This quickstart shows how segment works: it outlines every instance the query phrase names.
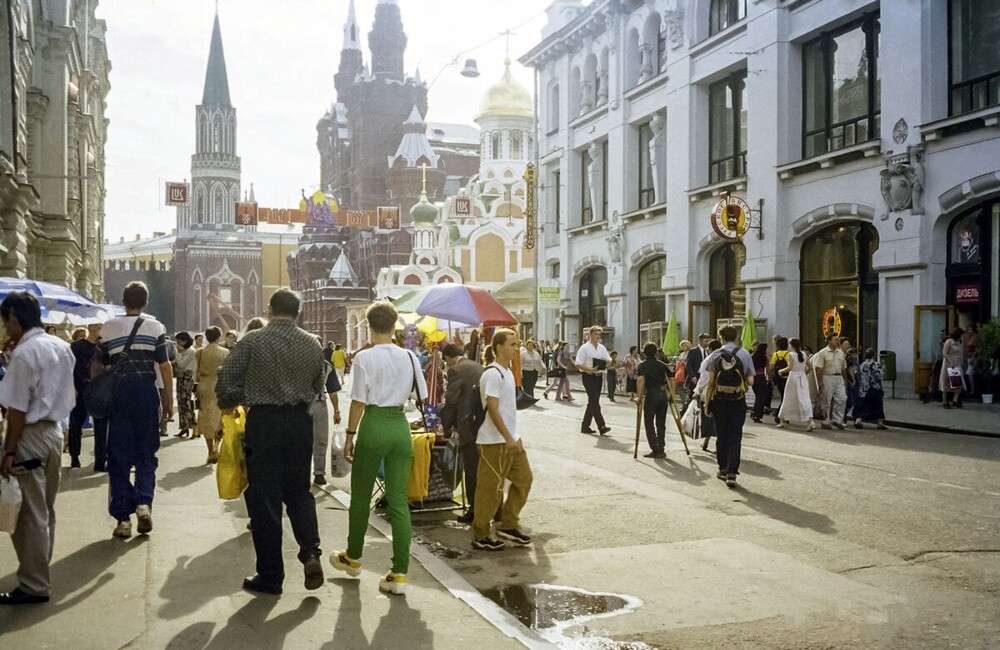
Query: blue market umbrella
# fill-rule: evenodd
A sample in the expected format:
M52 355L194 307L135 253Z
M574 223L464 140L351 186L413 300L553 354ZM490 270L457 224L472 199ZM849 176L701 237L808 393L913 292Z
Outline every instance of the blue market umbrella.
M103 312L100 306L89 299L65 287L51 283L27 279L0 277L0 301L12 292L22 291L32 294L44 309L52 311L83 316L96 316Z

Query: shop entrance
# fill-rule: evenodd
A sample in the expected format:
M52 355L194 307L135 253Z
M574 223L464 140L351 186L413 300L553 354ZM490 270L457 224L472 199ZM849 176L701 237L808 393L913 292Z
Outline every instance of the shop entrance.
M602 327L607 327L607 300L605 294L605 287L607 283L607 269L603 267L595 267L586 271L580 280L579 291L579 322L578 341L582 344L588 340L586 331L593 325L598 325Z
M803 242L800 263L800 338L804 344L816 350L825 345L826 336L831 332L850 339L851 343L860 350L877 346L878 306L878 276L872 267L874 254L879 244L877 231L869 223L851 222L828 227Z
M654 342L659 344L664 340L665 326L665 296L661 286L663 276L665 272L665 256L652 259L641 267L638 273L638 286L639 290L638 303L638 336L637 343L640 347L647 342Z
M1000 201L996 200L978 206L956 218L949 227L948 242L948 255L946 271L947 285L947 304L954 307L958 326L968 330L969 325L982 323L990 319L996 312L998 304L998 266L996 257L1000 250L995 239L1000 235Z
M708 332L714 335L718 330L717 325L718 319L741 318L746 312L746 300L745 289L741 279L741 271L746 261L746 249L742 242L734 242L720 247L711 255L709 274L710 278L709 291L712 308L710 312L711 323Z

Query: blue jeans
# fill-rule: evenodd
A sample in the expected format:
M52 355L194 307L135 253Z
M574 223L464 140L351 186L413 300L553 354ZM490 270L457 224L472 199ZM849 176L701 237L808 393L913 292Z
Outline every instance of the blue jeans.
M159 394L153 380L139 380L126 375L119 381L114 404L109 421L108 433L109 513L118 521L126 521L139 505L152 505L153 500L158 462L156 455L160 445L159 428ZM130 471L135 467L135 483L131 482Z
M716 447L719 470L730 475L737 475L739 471L744 421L746 417L746 403L744 399L728 401L712 400L711 406L716 432Z

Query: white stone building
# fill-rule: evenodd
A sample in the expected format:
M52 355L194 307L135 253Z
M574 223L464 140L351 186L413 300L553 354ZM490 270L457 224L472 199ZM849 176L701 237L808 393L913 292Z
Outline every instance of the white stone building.
M56 282L99 300L103 298L101 245L103 240L105 185L104 176L108 121L105 116L111 66L106 49L105 22L95 16L98 0L5 0L0 18L0 38L4 53L0 58L0 203L0 274Z
M539 336L580 342L582 329L596 322L610 327L616 348L659 338L663 323L673 311L686 338L714 329L720 320L741 317L749 306L758 322L758 335L799 335L807 345L817 346L825 328L836 328L861 346L897 352L900 386L925 385L943 327L997 317L1000 302L997 261L1000 246L1000 3L965 0L862 1L858 0L642 0L556 0L541 42L520 60L538 71L540 286L561 290L559 305L539 306ZM756 211L741 242L725 240L713 231L711 214L726 193Z

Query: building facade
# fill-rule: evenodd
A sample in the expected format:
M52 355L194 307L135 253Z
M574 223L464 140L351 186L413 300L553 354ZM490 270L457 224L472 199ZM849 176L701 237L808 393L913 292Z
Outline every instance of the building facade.
M558 304L539 307L540 336L580 342L583 329L595 322L610 327L616 347L662 338L663 323L673 312L687 338L752 311L760 339L780 332L817 347L825 332L838 331L860 346L896 352L901 385L926 386L943 328L997 317L1000 301L997 262L1000 224L1000 57L997 53L1000 5L969 0L898 2L861 1L631 0L558 1L550 5L542 42L520 60L538 71L540 282L547 290L560 292ZM730 203L746 223L726 222Z
M103 240L105 187L104 176L108 121L105 115L111 65L106 51L105 22L95 17L98 0L52 1L7 0L0 22L0 37L6 49L0 61L0 87L5 90L0 119L0 274L56 282L100 301L103 297L101 244Z

